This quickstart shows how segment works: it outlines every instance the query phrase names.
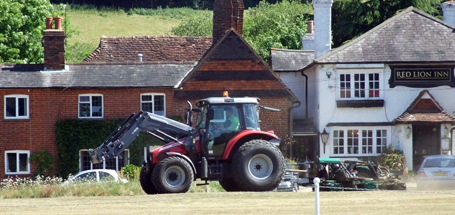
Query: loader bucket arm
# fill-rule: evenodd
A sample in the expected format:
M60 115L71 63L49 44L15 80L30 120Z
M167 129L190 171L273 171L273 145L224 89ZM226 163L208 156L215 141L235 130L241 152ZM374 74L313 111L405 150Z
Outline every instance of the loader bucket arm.
M119 155L139 136L140 132L145 132L164 142L178 141L179 138L190 136L194 129L190 126L165 117L144 111L133 114L128 118L114 131L108 136L98 148L94 149L89 149L89 153L92 161L95 164L102 162L106 158L114 157Z

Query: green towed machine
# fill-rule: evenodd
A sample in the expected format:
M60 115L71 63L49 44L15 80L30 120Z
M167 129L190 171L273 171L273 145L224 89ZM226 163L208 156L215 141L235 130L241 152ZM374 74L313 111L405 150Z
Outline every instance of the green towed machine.
M285 171L295 172L299 172L299 179L296 181L301 185L307 185L312 183L314 178L316 177L320 178L320 187L321 191L366 190L374 190L378 189L389 190L406 190L406 184L395 178L385 169L373 163L362 162L356 159L347 160L343 160L339 158L319 158L317 162L313 162L307 161L303 163L303 168L295 169Z

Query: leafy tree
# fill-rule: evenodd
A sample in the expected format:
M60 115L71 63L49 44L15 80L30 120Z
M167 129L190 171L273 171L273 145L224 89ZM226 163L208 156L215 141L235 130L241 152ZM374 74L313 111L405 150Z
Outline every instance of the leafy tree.
M307 31L306 21L312 16L313 10L310 4L303 4L299 1L291 0L284 0L275 4L271 4L265 1L261 1L258 6L250 9L247 14L244 24L244 37L248 42L264 60L268 61L270 54L270 48L297 49L302 49L302 37Z
M337 47L359 36L375 27L399 12L411 6L437 17L441 18L441 9L440 5L443 0L376 0L335 0L333 4L332 17L332 32L334 47Z
M63 11L55 9L49 2L49 0L4 0L0 2L0 63L6 62L15 63L43 63L43 56L42 37L45 26L45 17L54 17L58 15L63 16ZM76 33L74 29L67 29L67 37L70 37L72 33ZM69 21L65 20L68 26Z
M171 29L171 34L175 35L184 36L208 36L212 35L213 21L213 13L208 11L205 13L198 13L198 15L191 16L184 19L182 21L180 25L176 27Z
M310 4L303 4L295 0L284 0L275 4L271 4L264 0L255 7L249 9L244 19L244 25L243 36L247 41L266 62L270 54L270 48L298 49L302 49L301 39L307 30L306 22L313 13L312 8ZM208 36L212 35L212 23L213 15L211 13L198 16L190 17L183 20L179 26L171 30L171 34L182 36Z

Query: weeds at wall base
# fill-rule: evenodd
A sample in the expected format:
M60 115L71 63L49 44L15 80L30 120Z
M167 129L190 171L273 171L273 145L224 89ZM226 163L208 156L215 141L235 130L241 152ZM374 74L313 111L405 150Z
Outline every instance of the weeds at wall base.
M46 198L67 197L71 197L75 196L79 197L86 196L123 196L146 195L143 190L138 179L133 177L128 183L121 183L113 181L98 182L74 182L66 185L62 178L54 177L38 177L34 180L25 178L8 178L0 182L0 199L19 198ZM196 184L201 184L204 182L198 180L193 183L191 189L187 192L192 193L219 192L225 192L225 191L218 182L210 182L210 185L206 186L196 186Z

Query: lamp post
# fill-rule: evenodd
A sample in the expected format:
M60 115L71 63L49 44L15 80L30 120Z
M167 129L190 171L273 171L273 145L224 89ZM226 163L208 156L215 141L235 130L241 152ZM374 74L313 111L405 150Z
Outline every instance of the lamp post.
M323 149L325 155L325 146L328 141L329 135L329 134L325 129L325 127L322 133L320 133L322 142L324 144L324 148Z

